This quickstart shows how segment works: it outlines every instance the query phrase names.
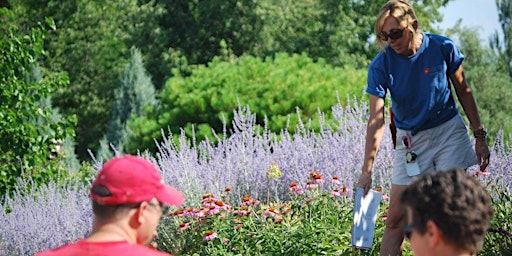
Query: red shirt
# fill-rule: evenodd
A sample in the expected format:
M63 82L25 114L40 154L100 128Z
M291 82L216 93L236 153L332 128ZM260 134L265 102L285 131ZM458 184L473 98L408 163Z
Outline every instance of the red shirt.
M34 256L109 256L113 255L134 256L169 256L171 255L142 245L130 244L126 241L104 242L89 242L81 239L80 241L57 248L38 253Z

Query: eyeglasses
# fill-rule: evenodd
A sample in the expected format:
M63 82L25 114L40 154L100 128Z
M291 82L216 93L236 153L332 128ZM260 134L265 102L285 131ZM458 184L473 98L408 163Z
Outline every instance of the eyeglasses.
M157 204L153 204L155 203L148 202L149 205L154 206L160 206L161 211L162 215L162 216L166 216L169 215L170 211L170 209L169 205L164 204L160 202Z
M414 225L410 224L407 224L407 223L403 225L403 228L405 236L408 239L406 240L410 240L412 231L414 230Z
M147 201L148 205L149 205L154 207L159 206L161 210L162 216L168 216L170 212L170 206L162 203L160 202L158 202L158 204ZM140 207L141 203L135 203L137 204L129 205L127 206L131 208L136 208Z
M406 29L404 28L402 29L391 29L388 35L385 31L381 31L378 35L378 38L383 41L388 41L388 38L390 38L394 40L401 38L403 35L403 31Z

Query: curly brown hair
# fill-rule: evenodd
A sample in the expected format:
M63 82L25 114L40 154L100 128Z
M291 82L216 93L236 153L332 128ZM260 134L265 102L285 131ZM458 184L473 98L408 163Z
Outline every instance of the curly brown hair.
M429 220L434 222L441 230L445 239L450 243L460 248L464 248L472 253L476 253L482 249L484 238L489 226L493 211L490 197L486 190L476 178L468 175L465 170L459 168L455 168L447 171L429 173L423 176L405 189L401 196L401 202L407 207L412 208L413 223L415 230L421 234L426 233L426 224Z

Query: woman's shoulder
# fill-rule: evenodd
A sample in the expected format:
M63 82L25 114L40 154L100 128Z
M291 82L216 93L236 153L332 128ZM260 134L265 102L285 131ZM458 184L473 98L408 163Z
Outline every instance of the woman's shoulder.
M428 33L424 33L425 38L426 38L431 42L442 45L446 45L447 44L452 45L454 44L453 40L446 36L437 34Z
M383 65L384 62L388 53L387 51L390 51L390 49L386 49L389 47L387 45L386 48L382 50L378 53L377 54L373 59L370 64L370 66L379 66Z

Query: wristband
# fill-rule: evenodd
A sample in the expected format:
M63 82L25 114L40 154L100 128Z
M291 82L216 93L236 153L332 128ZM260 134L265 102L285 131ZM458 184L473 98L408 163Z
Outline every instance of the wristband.
M480 128L482 129L474 130L473 133L474 138L486 138L487 134L487 130L486 132L485 128Z

